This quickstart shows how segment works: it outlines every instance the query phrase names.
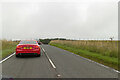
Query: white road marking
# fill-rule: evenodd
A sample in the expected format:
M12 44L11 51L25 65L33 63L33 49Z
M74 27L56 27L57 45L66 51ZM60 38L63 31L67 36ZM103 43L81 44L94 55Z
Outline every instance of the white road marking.
M58 77L62 76L58 74L57 77Z
M2 63L14 55L15 55L15 51L14 53L4 59L0 61L0 63Z
M51 60L50 58L49 61L51 64L53 68L57 68L56 67Z
M120 73L120 71L113 69L115 72Z
M49 57L45 50L42 48L42 49L47 57L49 61L53 68L57 68L56 67L52 61Z
M78 56L86 60L94 63L103 67L108 68L118 73L120 73L120 71L114 69L104 65L94 61L83 57L82 56ZM76 53L76 55L77 55L77 54Z
M78 56L86 60L94 63L103 67L108 68L118 73L120 73L120 71L114 69L104 65L99 63L92 60L88 59L76 54L76 56ZM46 56L49 58L49 56L47 54ZM42 48L44 52L46 51ZM73 54L75 53L70 53ZM64 51L66 51L65 49Z
M89 59L83 57L79 55L75 54L75 55L80 57L90 62L92 62L103 67L110 69L118 73L120 73L120 71L114 69L109 67L102 64ZM63 50L66 51L68 50ZM70 53L73 54L75 53Z
M44 52L46 51L42 48Z

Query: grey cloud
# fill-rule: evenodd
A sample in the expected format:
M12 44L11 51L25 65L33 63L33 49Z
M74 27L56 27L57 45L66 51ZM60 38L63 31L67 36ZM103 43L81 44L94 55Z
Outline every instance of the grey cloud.
M115 1L102 1L102 2L91 0L91 2L82 0L79 2L77 0L73 2L67 1L61 1L63 2L58 1L48 2L50 1L42 2L42 1L37 3L21 2L8 2L2 3L2 22L3 26L2 33L3 38L10 39L22 39L41 38L45 38L62 37L76 39L80 39L78 38L85 39L91 38L96 39L96 38L103 39L107 39L111 36L114 36L117 40L118 32L118 28L117 23L118 25L117 18L118 17L117 10L117 2Z

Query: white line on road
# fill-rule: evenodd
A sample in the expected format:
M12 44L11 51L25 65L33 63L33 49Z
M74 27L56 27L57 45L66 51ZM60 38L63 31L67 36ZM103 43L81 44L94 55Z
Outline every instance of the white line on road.
M49 60L50 62L54 69L55 67L56 69L56 67L51 60L50 58Z
M114 69L89 59L85 58L79 55L75 55L78 56L88 61L95 63L96 64L106 68L110 69L118 73L120 73L120 71ZM43 48L42 48L44 52L46 53L46 56L48 57L49 60L49 57ZM54 64L52 65L52 63L51 64L52 66L53 66L54 69ZM74 54L74 53L71 53L71 54ZM64 51L66 51L65 49ZM51 62L51 61L50 61Z
M2 63L14 55L15 55L15 51L14 53L4 59L0 61L0 63Z
M44 52L46 51L42 48Z
M75 56L78 56L86 60L94 63L101 66L112 70L118 73L120 73L120 71L114 69L104 65L94 61L83 57L78 55Z
M49 57L45 50L42 48L42 49L47 57L49 61L53 68L57 68L56 67L52 61Z
M80 57L90 62L92 62L100 66L104 67L108 69L110 69L115 72L120 73L120 71L114 69L110 67L106 66L102 64L89 59L76 54L75 55ZM63 50L66 51L68 50ZM70 53L73 54L75 53Z
M48 55L44 48L42 48L43 51L48 59L48 60L52 66L55 70L57 74L57 77L61 77L61 76L56 69L56 67L53 62Z

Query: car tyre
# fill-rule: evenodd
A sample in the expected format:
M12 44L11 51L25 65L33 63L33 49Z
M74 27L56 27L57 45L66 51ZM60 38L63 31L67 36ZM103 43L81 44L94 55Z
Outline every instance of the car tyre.
M17 54L16 57L19 57Z
M42 54L38 54L37 57L40 57L41 55Z

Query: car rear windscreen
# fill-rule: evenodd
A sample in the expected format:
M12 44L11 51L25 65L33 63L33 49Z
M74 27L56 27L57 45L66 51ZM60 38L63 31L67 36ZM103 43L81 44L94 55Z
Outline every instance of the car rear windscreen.
M20 44L37 44L36 41L21 41Z

